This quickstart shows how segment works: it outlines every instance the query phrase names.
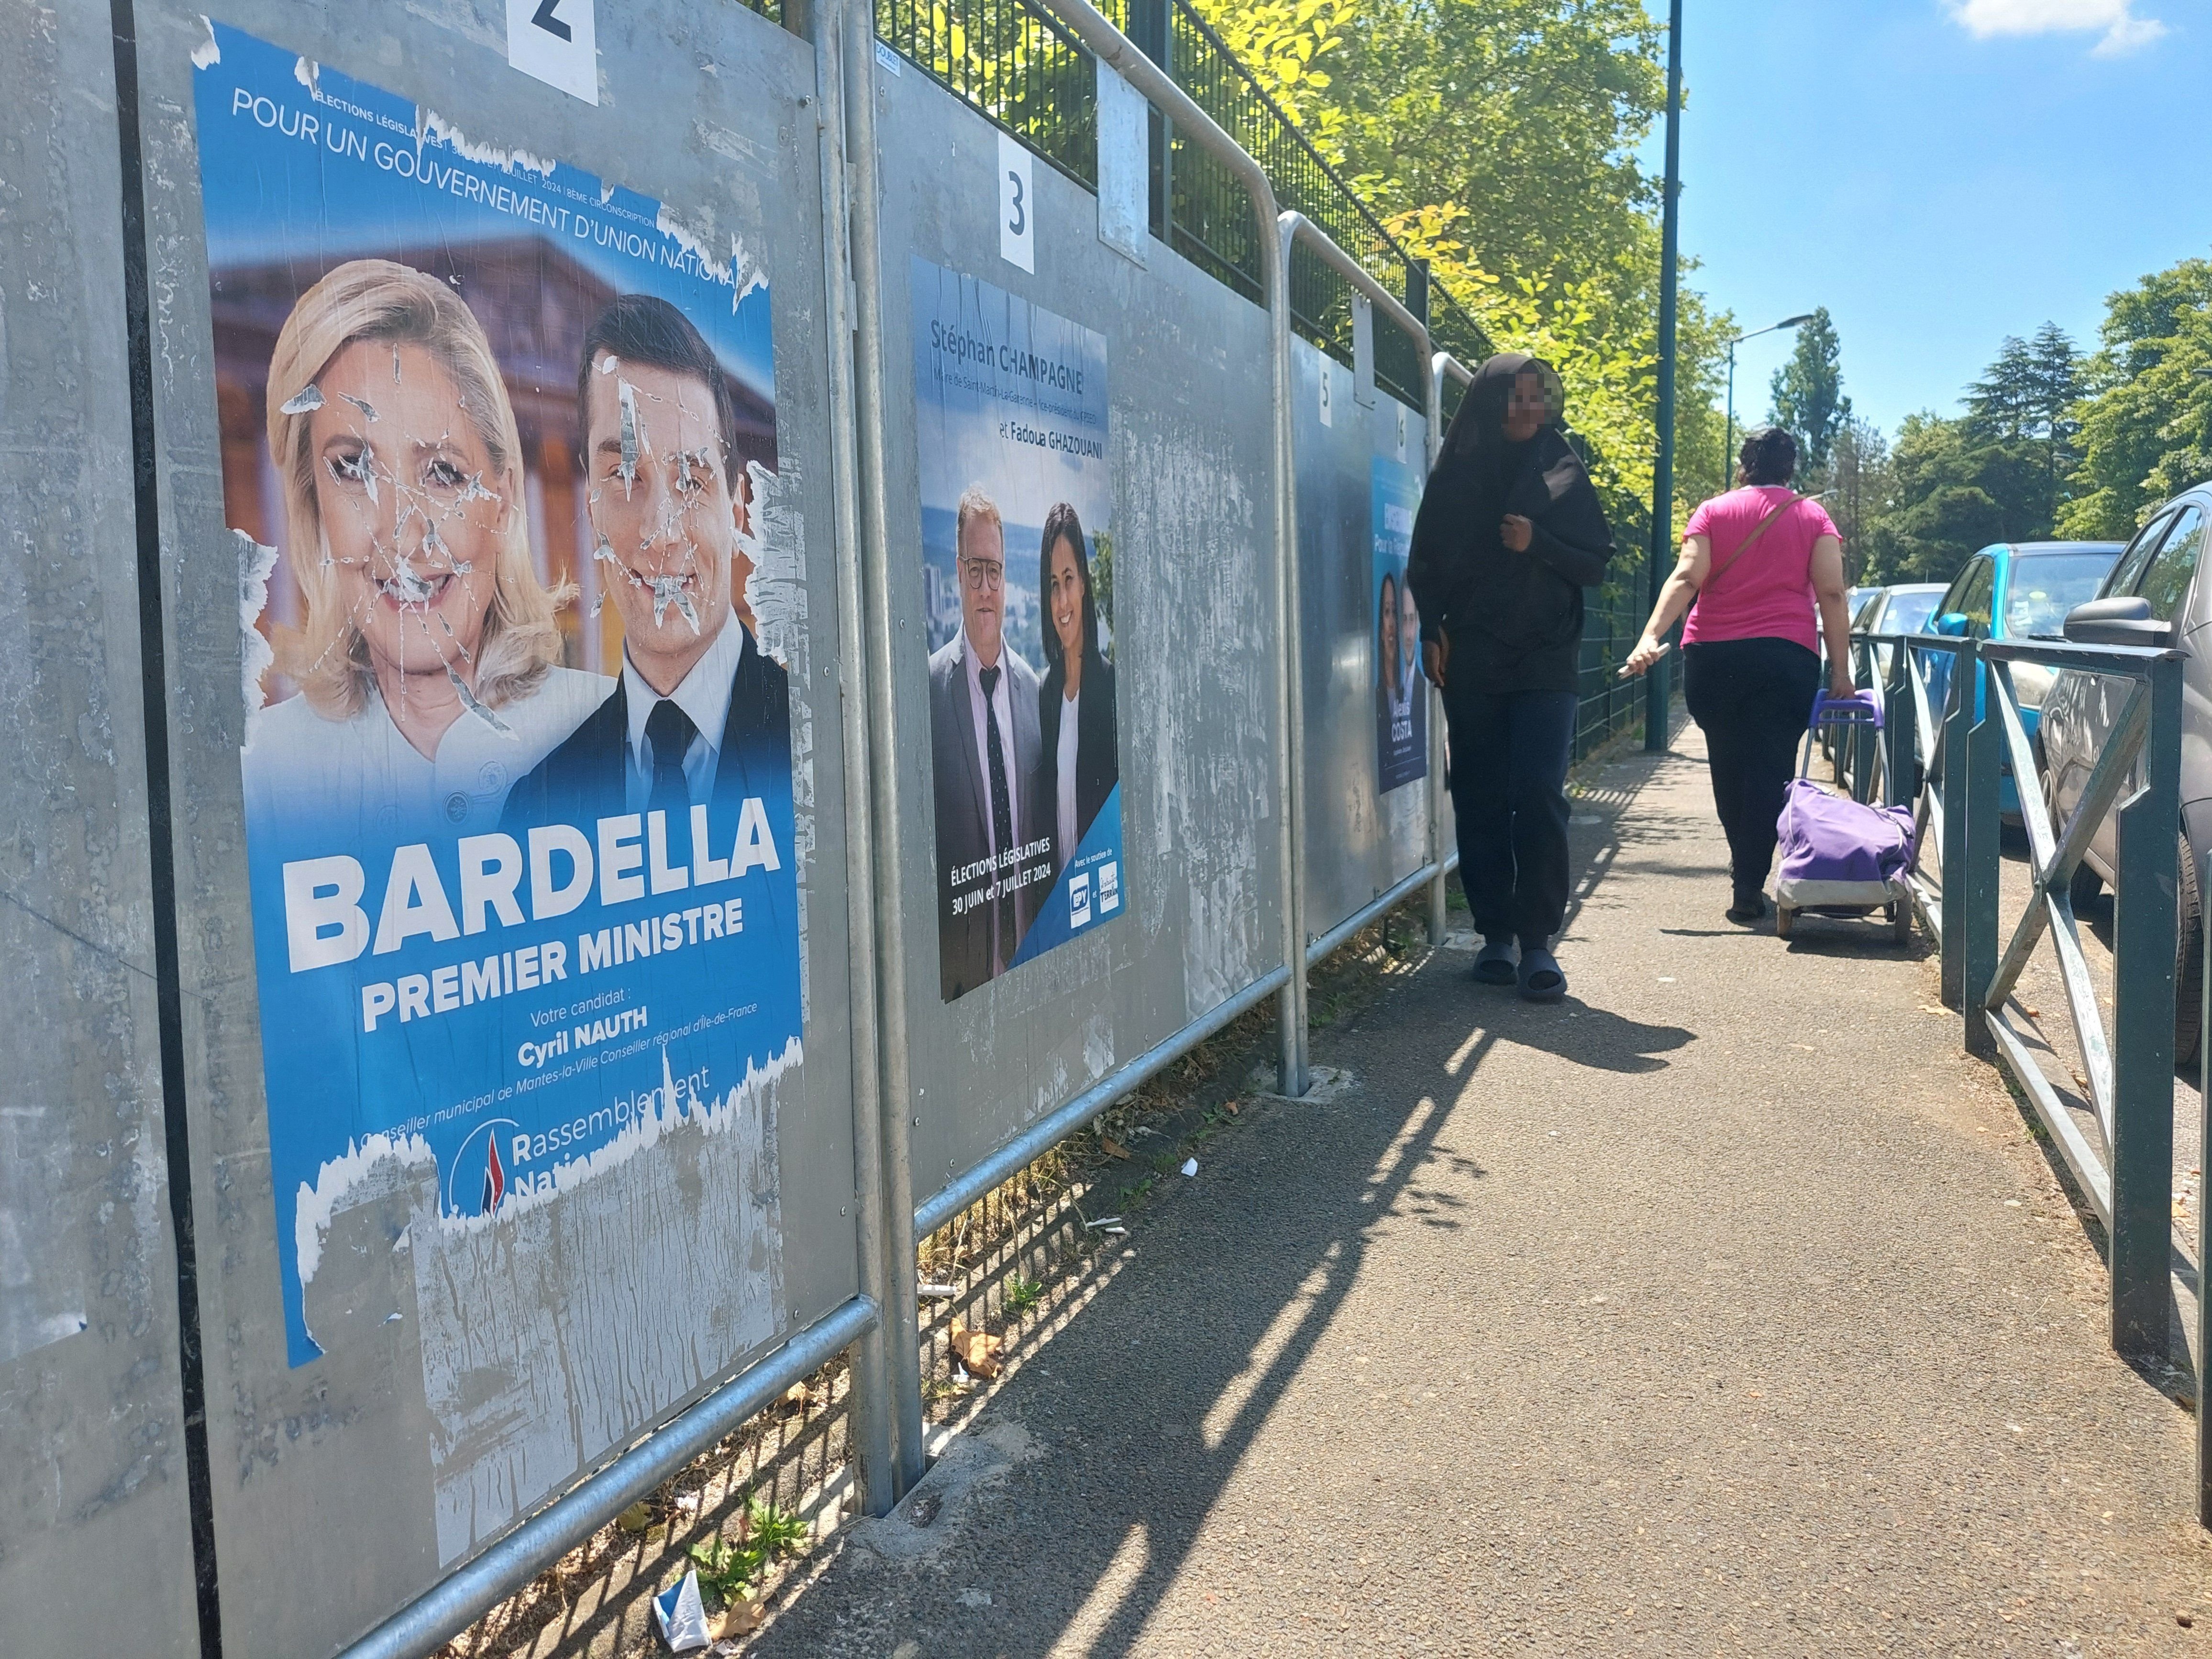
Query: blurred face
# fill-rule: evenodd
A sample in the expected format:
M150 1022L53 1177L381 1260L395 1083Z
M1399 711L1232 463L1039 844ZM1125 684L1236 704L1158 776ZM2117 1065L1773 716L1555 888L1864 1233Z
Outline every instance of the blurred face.
M489 449L460 404L459 389L437 358L417 345L363 339L343 346L315 379L324 402L308 418L316 501L340 602L362 634L387 695L398 675L434 674L442 681L449 667L470 683L495 589L497 558L512 510L507 478L493 475Z
M1083 602L1085 587L1080 562L1066 535L1056 539L1053 551L1048 601L1053 626L1065 660L1078 661L1083 654Z
M1516 378L1510 395L1504 422L1504 434L1510 441L1521 442L1531 438L1546 424L1549 415L1547 396L1543 375L1535 370L1522 370Z
M1005 568L1001 526L985 516L972 515L959 532L958 546L963 625L983 666L994 666L1001 653Z
M714 398L705 380L654 366L614 360L603 351L595 361L590 384L587 426L588 507L605 581L622 617L628 653L641 673L665 694L712 642L730 615L738 534L746 526L746 502L726 470Z
M1409 587L1401 586L1399 596L1401 655L1402 659L1413 653L1419 636L1419 626L1416 603Z
M1394 591L1395 585L1386 585L1381 595L1380 625L1382 655L1382 673L1386 683L1394 682L1398 676L1400 658L1400 630L1397 603Z

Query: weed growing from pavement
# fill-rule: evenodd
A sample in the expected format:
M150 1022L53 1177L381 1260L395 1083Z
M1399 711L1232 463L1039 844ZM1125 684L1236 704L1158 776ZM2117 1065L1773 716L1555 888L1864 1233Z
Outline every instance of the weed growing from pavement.
M1037 1303L1044 1291L1041 1282L1017 1273L1010 1277L1006 1283L1003 1301L1007 1310L1018 1315L1025 1312Z
M690 1545L688 1554L697 1567L702 1584L731 1604L745 1598L769 1564L802 1550L811 1536L805 1522L763 1498L749 1500L738 1522L738 1537L734 1540L720 1535Z

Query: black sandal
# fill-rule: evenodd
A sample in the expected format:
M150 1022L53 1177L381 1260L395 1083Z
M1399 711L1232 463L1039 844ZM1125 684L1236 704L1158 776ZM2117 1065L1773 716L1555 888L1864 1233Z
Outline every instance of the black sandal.
M1763 893L1755 892L1748 895L1738 895L1725 914L1728 920L1743 925L1753 924L1765 918L1768 913L1768 903Z
M1499 986L1510 986L1516 983L1515 944L1511 939L1486 939L1477 955L1472 975L1478 982Z

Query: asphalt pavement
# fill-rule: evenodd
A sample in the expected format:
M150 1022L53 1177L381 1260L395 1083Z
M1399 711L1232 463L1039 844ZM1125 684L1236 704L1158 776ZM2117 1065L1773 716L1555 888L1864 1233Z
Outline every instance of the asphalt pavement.
M1316 1102L1257 1102L1140 1216L1122 1251L1094 1266L1079 1313L1012 1342L1007 1376L898 1512L846 1528L747 1651L777 1656L1973 1653L2048 1656L2212 1652L2212 1549L2194 1522L2191 1418L2108 1348L2103 1267L2011 1100L1987 1067L1963 1058L1924 948L1894 949L1870 927L1807 919L1791 943L1727 923L1723 853L1692 727L1668 757L1633 756L1597 774L1575 808L1582 886L1560 954L1573 994L1549 1008L1471 982L1467 953L1446 949L1316 1048L1346 1079Z

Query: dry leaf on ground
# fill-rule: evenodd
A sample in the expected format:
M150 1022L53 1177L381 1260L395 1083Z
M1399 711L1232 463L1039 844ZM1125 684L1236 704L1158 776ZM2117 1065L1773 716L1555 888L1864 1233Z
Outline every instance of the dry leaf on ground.
M998 1356L1004 1346L1003 1338L978 1331L972 1331L957 1319L949 1327L949 1340L953 1356L964 1371L985 1381L996 1376L1001 1368Z
M1132 1155L1128 1149L1110 1138L1102 1135L1100 1139L1101 1148L1108 1156L1118 1159L1129 1159Z
M760 1604L755 1601L741 1601L734 1603L709 1621L710 1639L719 1641L757 1630L763 1613Z

